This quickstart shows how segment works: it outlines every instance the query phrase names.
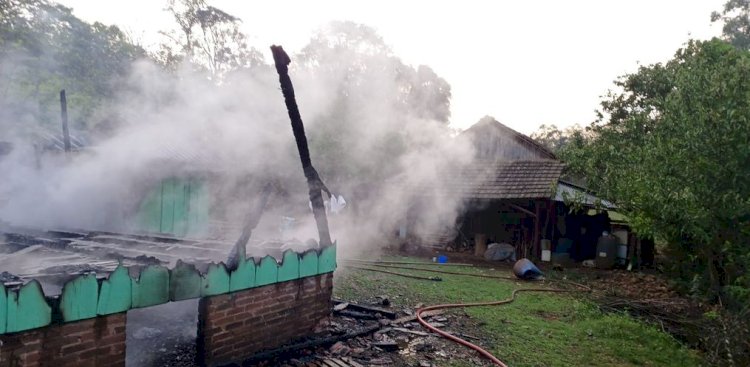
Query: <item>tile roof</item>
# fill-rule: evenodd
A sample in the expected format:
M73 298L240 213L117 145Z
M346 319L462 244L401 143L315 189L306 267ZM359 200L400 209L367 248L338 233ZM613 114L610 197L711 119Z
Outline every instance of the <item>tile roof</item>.
M555 193L555 188L564 167L564 163L554 160L536 160L534 161L479 161L457 168L450 174L445 174L442 183L442 191L449 195L458 195L473 199L522 199L551 198Z
M486 159L524 160L529 159L557 159L556 155L546 147L528 136L518 132L489 116L486 116L460 134L473 140L479 158Z

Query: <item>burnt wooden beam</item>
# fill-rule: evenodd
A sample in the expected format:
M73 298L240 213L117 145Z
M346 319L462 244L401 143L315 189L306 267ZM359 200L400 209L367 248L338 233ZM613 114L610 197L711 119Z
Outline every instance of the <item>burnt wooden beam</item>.
M356 304L352 303L347 303L345 308L349 308L355 310L374 313L379 313L386 318L392 319L396 319L397 315L395 312L377 307L365 305ZM338 305L345 303L340 300L333 300L334 304Z
M325 186L313 166L311 160L303 123L296 101L293 85L288 73L288 66L292 61L281 46L272 45L271 47L276 69L279 75L279 80L282 92L290 119L304 174L308 184L310 200L320 239L319 243L321 247L328 246L332 244L328 227L328 223L323 200L322 191L326 191L330 196L330 193Z
M252 232L257 226L261 218L272 192L272 185L268 183L264 185L259 197L257 197L246 217L242 232L229 255L226 265L228 269L232 270L236 269L240 262L246 258L246 246L252 234Z

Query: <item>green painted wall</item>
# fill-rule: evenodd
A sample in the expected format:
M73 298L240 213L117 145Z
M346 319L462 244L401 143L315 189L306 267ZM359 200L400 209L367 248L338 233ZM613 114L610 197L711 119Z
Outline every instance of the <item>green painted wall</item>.
M179 236L204 233L208 227L210 201L205 180L197 178L178 178L174 177L163 180L147 194L140 206L137 216L138 229L148 232L168 234Z
M174 301L220 294L291 280L333 272L336 267L336 245L317 251L311 250L301 254L290 251L284 252L282 263L278 263L273 257L267 256L259 260L252 258L241 259L239 268L229 271L223 263L210 264L205 274L201 274L194 266L180 262L171 270L161 266L148 266L140 269L136 278L132 278L127 268L120 266L105 279L98 282L94 275L81 275L70 280L64 285L60 301L54 313L62 314L64 323L124 311L133 308L147 307ZM52 310L37 280L32 281L15 290L7 290L0 284L0 334L22 331L50 325Z

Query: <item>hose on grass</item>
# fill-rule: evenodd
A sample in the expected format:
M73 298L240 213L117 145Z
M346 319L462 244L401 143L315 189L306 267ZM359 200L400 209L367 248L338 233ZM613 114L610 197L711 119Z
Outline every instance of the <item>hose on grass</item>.
M439 266L443 267L445 266L460 267L474 267L474 264L462 263L445 263L423 262L394 261L376 260L350 259L344 259L340 261L347 262L352 262L363 263L368 265L381 264L413 265L435 266Z
M496 306L508 304L514 302L518 293L525 292L569 293L572 292L591 292L590 288L584 285L574 282L566 281L566 282L582 289L560 289L538 288L522 288L513 290L510 297L502 300L470 303L459 303L434 305L421 308L416 311L416 317L419 323L427 329L447 339L476 351L482 356L488 359L494 364L498 366L507 367L507 365L488 351L479 346L459 337L444 331L430 324L423 319L422 313L435 310L455 308L477 307L482 306ZM373 263L367 265L389 268L395 268L429 272L465 276L471 276L491 279L514 280L520 280L514 277L508 277L477 274L471 274L410 267L387 265ZM383 270L359 267L348 265L348 266L365 270L376 271L387 273L395 273ZM401 276L418 277L402 273L395 274Z
M421 308L416 311L416 316L419 323L429 330L445 338L474 350L484 357L488 359L498 366L506 367L508 366L488 351L477 345L451 334L431 325L422 318L422 313L434 310L454 308L460 308L484 306L494 306L512 303L516 298L517 294L523 292L551 292L555 293L574 292L573 290L565 290L538 288L523 288L514 290L509 298L503 300L472 303L441 304Z
M374 267L387 268L392 268L410 270L414 270L435 273L454 275L476 277L493 279L516 280L517 278L510 276L500 276L480 274L474 274L458 272L447 271L443 270L427 269L413 267L399 266L395 265L373 264L367 264Z
M442 281L442 278L438 277L426 277L409 274L389 271L385 270L368 268L354 265L349 265L345 264L342 266L355 269L382 273L421 280L436 281Z

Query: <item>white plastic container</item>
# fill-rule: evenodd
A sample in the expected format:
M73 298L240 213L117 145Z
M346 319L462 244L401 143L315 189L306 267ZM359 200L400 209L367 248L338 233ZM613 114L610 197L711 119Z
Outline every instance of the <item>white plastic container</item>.
M617 257L620 259L627 259L628 246L624 244L619 244L618 247L617 253Z
M549 250L542 250L542 258L541 256L542 261L547 262L551 261L551 251Z

